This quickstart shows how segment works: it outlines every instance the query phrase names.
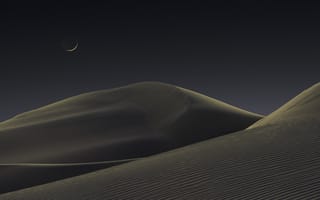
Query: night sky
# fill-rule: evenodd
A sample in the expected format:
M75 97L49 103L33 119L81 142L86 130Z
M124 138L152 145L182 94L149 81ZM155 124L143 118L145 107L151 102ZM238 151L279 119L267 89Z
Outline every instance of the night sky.
M40 2L30 1L2 1L0 8L0 68L0 89L1 93L0 108L0 120L4 120L20 113L75 95L94 90L111 88L141 81L159 81L174 84L197 91L239 107L263 114L268 114L308 87L319 81L320 73L320 6L302 1L298 3L291 1L207 1L190 3L181 1L181 3L148 1L149 3L134 1L97 1L86 1L63 2L45 1ZM60 43L67 38L78 41L80 47L74 52L65 52Z

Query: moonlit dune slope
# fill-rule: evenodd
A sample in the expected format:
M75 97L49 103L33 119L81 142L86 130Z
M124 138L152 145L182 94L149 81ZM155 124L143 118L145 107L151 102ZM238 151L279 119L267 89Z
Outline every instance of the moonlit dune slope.
M262 117L192 91L171 85L154 82L144 82L115 89L88 93L66 99L58 102L17 116L0 124L0 166L3 170L0 174L0 179L6 179L10 180L7 184L3 182L0 188L0 193L7 192L68 177L111 166L123 162L111 162L119 160L139 158L162 152L217 136L244 129Z
M0 200L25 199L77 199L81 200L88 199L96 200L111 199L252 199L320 199L320 83L310 88L265 119L254 124L248 129L208 140L140 160L71 178L2 195Z

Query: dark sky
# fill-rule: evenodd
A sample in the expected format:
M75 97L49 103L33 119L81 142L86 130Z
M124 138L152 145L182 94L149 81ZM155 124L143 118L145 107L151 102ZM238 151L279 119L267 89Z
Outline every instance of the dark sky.
M152 1L148 3L137 1L97 1L90 0L70 2L44 1L40 2L30 1L2 1L0 8L0 65L1 69L0 78L1 99L0 104L0 121L22 112L39 107L63 98L90 91L115 87L141 81L160 81L174 84L197 91L248 110L264 114L270 113L306 88L319 81L320 61L320 6L313 3L289 1L216 1L173 2ZM71 53L63 50L61 43L66 37L79 41L79 49Z

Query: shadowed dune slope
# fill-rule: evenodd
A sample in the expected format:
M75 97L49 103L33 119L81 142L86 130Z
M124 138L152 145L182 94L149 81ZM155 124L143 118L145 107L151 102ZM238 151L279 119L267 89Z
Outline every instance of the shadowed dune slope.
M265 119L258 122L248 129L208 140L140 160L67 179L6 194L0 196L0 200L29 199L38 200L49 199L76 199L80 200L89 199L95 200L112 199L316 199L320 198L320 85L318 84L307 90Z
M77 96L28 112L19 115L9 120L0 123L0 163L62 163L106 161L127 159L146 156L227 133L244 129L262 117L237 108L222 102L182 88L167 84L152 82L144 82L115 89L88 93ZM191 130L198 130L197 133Z

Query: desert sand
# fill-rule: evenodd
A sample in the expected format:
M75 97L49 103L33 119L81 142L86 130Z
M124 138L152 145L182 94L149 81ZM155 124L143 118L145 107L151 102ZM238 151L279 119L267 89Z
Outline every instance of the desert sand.
M121 164L149 156L236 131L243 130L261 118L261 115L248 112L204 95L176 86L155 82L143 82L119 88L88 93L69 98L16 116L0 124L0 180L7 180L0 183L0 193L12 192L17 190L58 180Z
M81 175L0 195L0 199L35 199L91 199L95 200L110 199L252 199L316 199L320 197L320 136L320 83L303 92L280 108L264 118L254 123L244 130L204 140L200 142L123 164Z

